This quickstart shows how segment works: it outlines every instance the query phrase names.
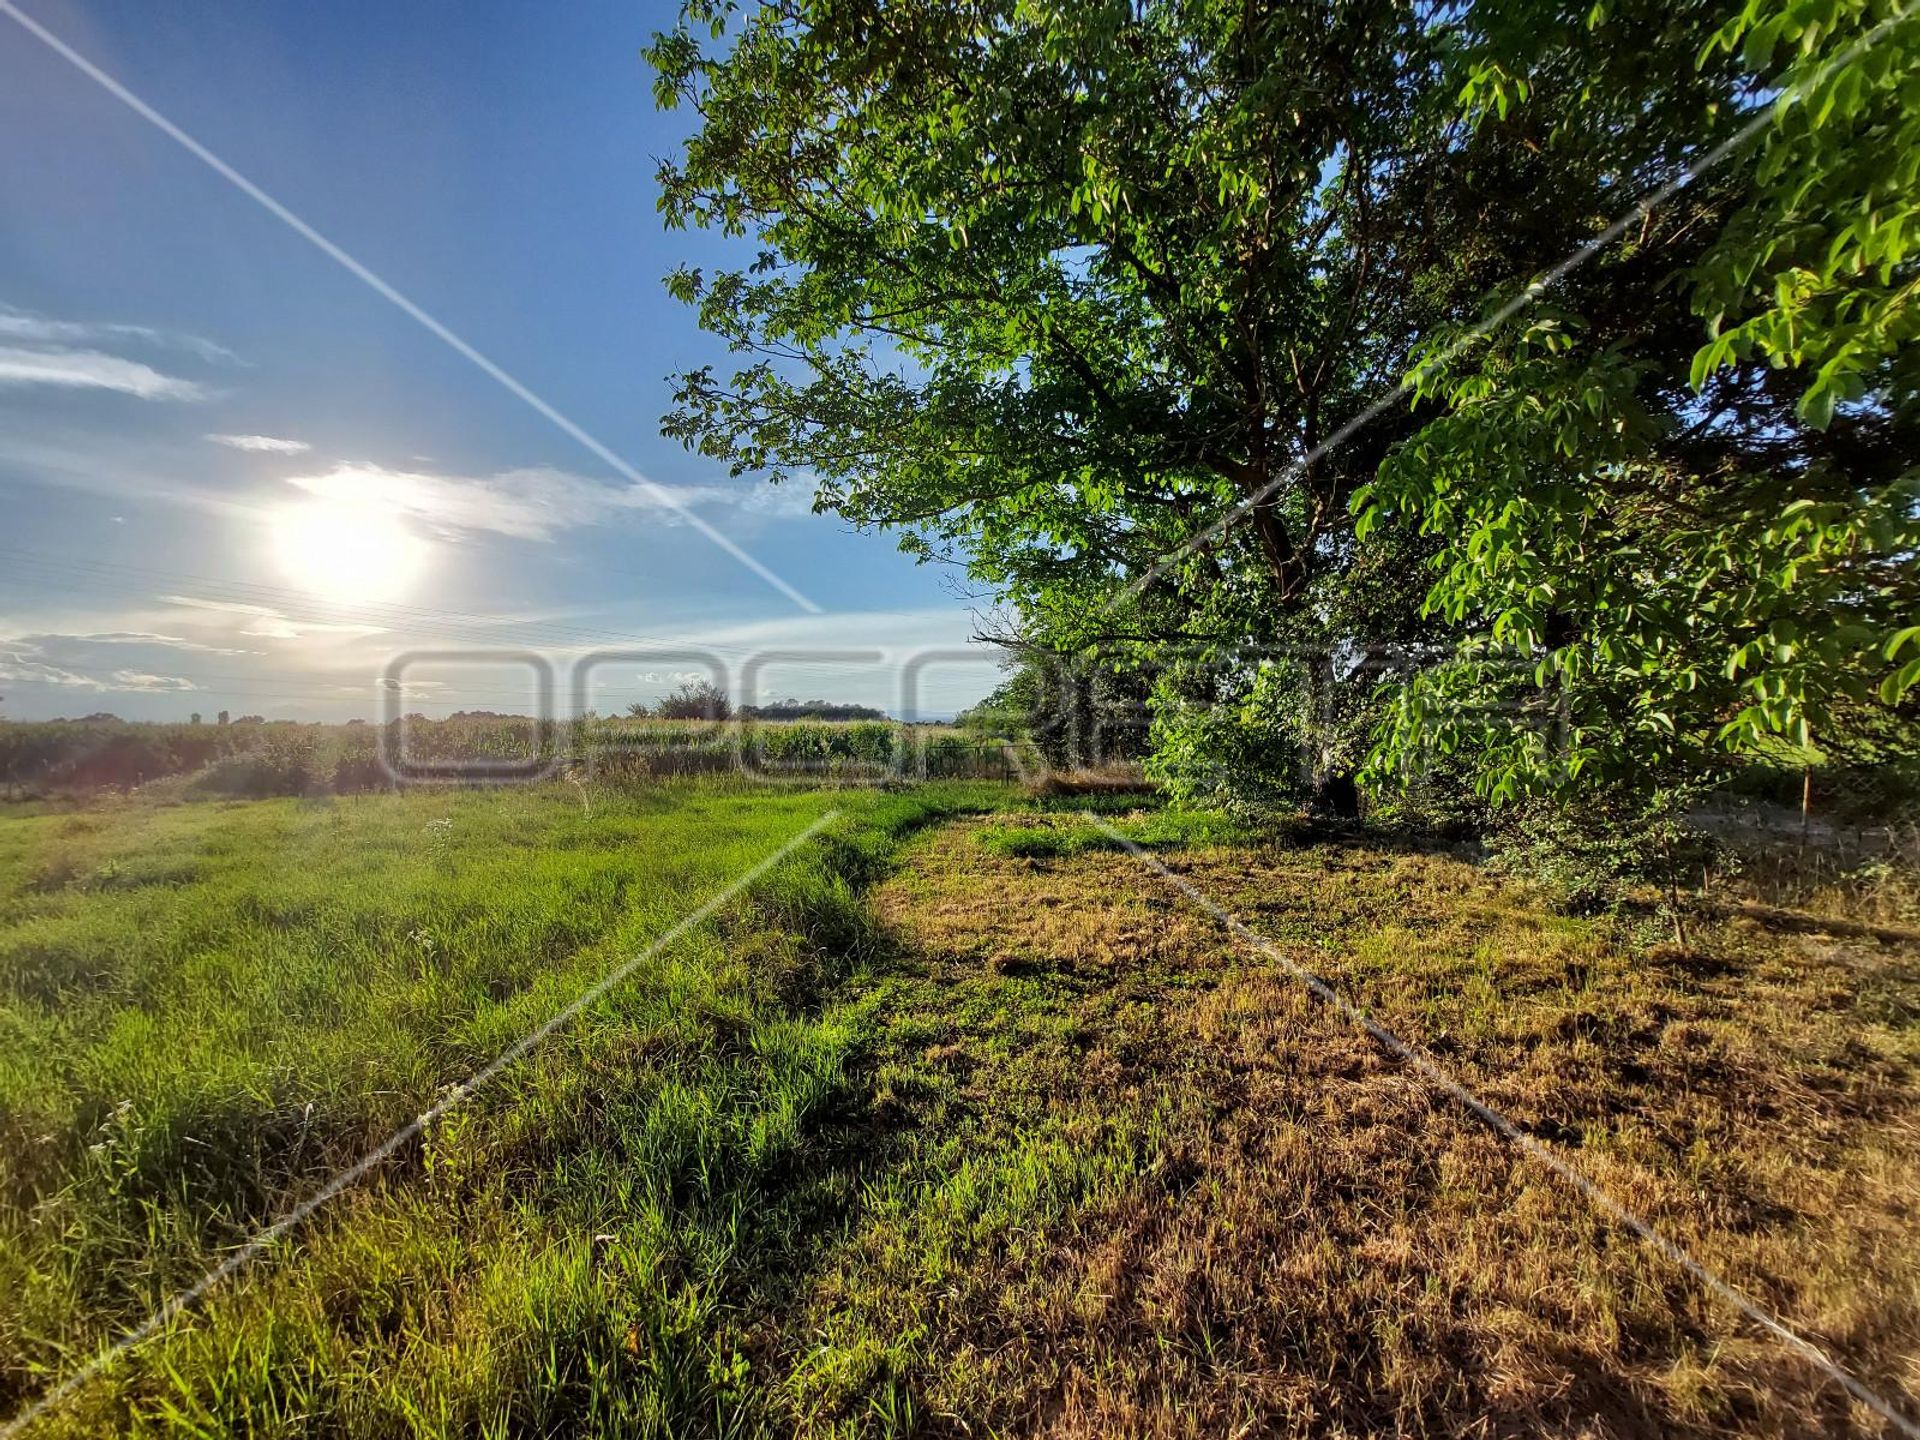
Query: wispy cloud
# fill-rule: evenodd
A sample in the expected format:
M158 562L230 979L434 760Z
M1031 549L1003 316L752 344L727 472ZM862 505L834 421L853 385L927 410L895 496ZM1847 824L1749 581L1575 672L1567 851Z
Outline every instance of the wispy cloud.
M41 386L108 391L154 400L192 401L208 398L212 391L199 382L174 375L118 352L129 347L168 350L216 363L238 363L233 353L200 337L141 325L50 317L0 303L0 387Z
M308 633L363 636L384 633L384 627L362 623L319 622L293 618L274 608L255 604L210 599L174 594L158 596L162 604L188 609L243 617L247 625L237 633L250 638L297 639Z
M36 652L29 647L16 647L0 642L0 681L41 684L94 689L105 688L99 680L49 663L39 658Z
M786 650L874 648L902 656L930 650L965 651L992 658L1000 653L988 647L970 644L976 621L970 612L958 606L937 606L902 610L838 611L823 616L783 615L716 626L707 625L685 637L692 647L708 644L734 649L777 651Z
M0 477L13 482L97 495L113 502L161 503L234 521L260 523L274 513L255 488L220 490L206 482L206 466L197 470L138 432L92 423L82 430L19 434L11 424L0 424ZM177 478L191 473L193 480Z
M777 487L765 481L744 481L729 484L661 485L657 488L680 504L691 508L718 507L777 518L794 518L812 514L815 495L814 486L796 475ZM640 508L657 509L654 499L640 491L634 501ZM668 523L674 523L675 512L669 509L661 516Z
M373 463L340 464L323 473L289 477L289 483L321 499L382 506L416 518L444 534L491 532L523 539L547 540L557 532L599 520L618 507L619 490L557 469L523 469L485 477L450 476L391 470Z
M91 645L139 645L226 656L256 654L261 652L209 644L183 637L148 631L110 631L104 632L66 634L50 633L19 636L19 642L43 648L52 643Z
M236 363L239 358L225 348L196 335L133 324L71 320L45 316L0 303L0 338L57 345L86 345L117 342L128 342L188 352L208 361Z
M205 399L211 393L201 384L163 373L141 362L92 349L52 349L36 350L0 345L0 386L38 385L113 391L141 398L190 401Z
M307 442L262 435L210 433L205 436L208 441L241 451L292 455L306 452L312 448Z
M199 686L185 677L121 668L104 675L87 673L49 658L45 647L27 638L0 641L0 681L91 691L176 692L198 690Z
M200 686L185 677L170 676L125 670L116 670L111 677L111 682L106 688L125 691L173 693L199 690Z
M811 508L812 492L798 486L776 488L765 484L669 486L611 485L550 467L517 469L488 476L440 475L398 470L363 462L339 464L322 473L289 477L289 483L317 497L356 504L377 504L414 518L449 537L482 531L531 540L548 540L561 531L597 523L621 513L641 513L663 524L686 523L674 504L685 507L728 507L771 516L804 514Z

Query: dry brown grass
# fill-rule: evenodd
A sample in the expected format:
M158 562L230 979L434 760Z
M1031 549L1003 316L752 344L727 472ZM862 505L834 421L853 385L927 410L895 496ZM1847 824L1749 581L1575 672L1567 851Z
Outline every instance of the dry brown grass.
M1920 824L1909 823L1816 838L1808 843L1787 842L1753 847L1738 856L1733 873L1725 878L1724 887L1732 896L1804 910L1812 914L1905 929L1920 927Z
M1153 789L1137 762L1119 761L1098 766L1067 769L1046 769L1029 780L1024 787L1028 794L1037 798L1115 795L1120 794L1146 794Z
M877 901L900 954L878 997L871 1177L845 1242L800 1286L800 1310L765 1339L761 1361L783 1371L796 1429L919 1427L952 1434L1143 1435L1876 1434L1882 1423L1793 1350L1759 1333L1558 1180L1447 1102L1125 854L1092 850L1036 860L996 853L970 823L928 835ZM1469 1086L1883 1394L1920 1394L1920 1128L1920 954L1913 949L1768 931L1747 921L1703 930L1691 955L1636 952L1602 923L1560 918L1457 858L1352 845L1166 850L1165 862L1457 1073Z

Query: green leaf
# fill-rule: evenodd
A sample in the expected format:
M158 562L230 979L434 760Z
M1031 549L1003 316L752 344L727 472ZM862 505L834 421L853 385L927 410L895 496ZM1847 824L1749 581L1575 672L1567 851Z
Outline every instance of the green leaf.
M1817 380L1802 398L1796 408L1799 417L1816 430L1825 430L1830 425L1834 408L1834 393L1831 385Z

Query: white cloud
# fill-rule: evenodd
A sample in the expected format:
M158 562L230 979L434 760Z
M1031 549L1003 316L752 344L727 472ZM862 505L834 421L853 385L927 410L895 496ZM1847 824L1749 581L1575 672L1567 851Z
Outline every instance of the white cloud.
M0 646L0 681L46 684L78 688L97 689L105 688L100 680L39 660L31 647L15 648Z
M203 704L258 708L242 694L229 699L227 681L248 674L285 677L312 690L317 713L377 694L389 661L414 632L404 621L394 628L302 619L303 608L174 593L125 609L14 613L0 623L0 691L10 694L9 711L54 714L74 696L102 692L141 695L162 711L170 694L198 693ZM966 643L977 622L960 607L763 617L722 625L677 623L634 653L592 670L593 703L617 709L706 671L694 657L710 652L734 696L764 702L787 694L869 704L893 714L946 715L980 698L1004 679L1000 651ZM512 685L496 667L450 659L407 677L408 707L454 706ZM658 629L665 618L634 601L615 609L589 611L611 631ZM602 643L576 644L529 643L563 674ZM475 615L469 620L506 625L538 615ZM256 647L246 659L221 658L244 644ZM479 700L487 708L526 708Z
M209 599L173 594L165 594L156 598L166 604L201 610L244 615L277 616L279 612L269 607L248 603Z
M903 610L839 611L824 615L785 615L706 628L685 638L691 649L704 644L747 650L876 649L898 657L929 651L962 650L984 654L998 653L970 641L977 622L971 612L954 605Z
M145 364L96 350L84 349L34 350L0 346L0 387L14 385L45 385L114 391L145 399L200 400L210 393L199 383L164 374Z
M269 508L249 498L251 491L222 491L178 479L155 466L156 446L150 437L120 434L97 424L78 434L58 434L48 439L20 433L0 424L0 471L23 483L98 495L115 502L132 500L147 505L162 503L231 520L256 523L268 517Z
M237 633L252 638L297 639L308 633L334 634L364 636L385 633L384 627L360 623L317 622L291 618L271 607L247 603L204 599L182 595L169 594L156 597L164 604L188 609L234 615L246 618L251 623Z
M66 637L49 636L0 641L0 681L54 686L99 692L113 690L149 692L193 691L199 687L186 678L130 669L116 669L105 677L76 670L48 658L46 646L38 642L42 639L58 640Z
M147 399L192 401L209 397L206 385L163 372L148 364L113 352L129 345L163 348L213 362L236 362L234 354L200 337L138 325L52 318L0 303L0 387L33 385L109 391Z
M0 303L0 338L55 345L81 345L113 341L128 341L187 351L209 361L234 362L238 359L232 352L199 336L133 324L63 320L37 314Z
M261 653L256 651L219 646L156 632L134 631L111 631L73 634L45 633L18 637L20 643L42 648L49 644L122 645L148 645L193 652L230 656Z
M415 518L444 533L491 532L522 539L547 540L560 530L578 527L602 518L621 506L621 490L565 472L546 468L516 470L488 477L447 476L392 470L373 464L341 464L324 473L289 478L289 483L320 498L358 505L378 505Z
M111 679L112 683L104 688L144 692L180 692L197 690L202 688L184 677L168 676L128 670L118 670L113 672Z
M747 513L779 518L794 518L812 514L815 487L795 476L779 486L763 481L744 481L728 484L682 485L657 485L657 489L684 507L691 509L709 506L731 508ZM643 493L636 502L644 506L654 506L657 502Z
M291 640L301 638L302 630L281 617L263 617L238 633L249 638L259 638Z
M307 442L261 435L210 433L205 436L208 441L242 451L293 455L306 452L312 448Z
M736 485L611 485L549 467L524 468L486 476L438 475L389 469L374 463L342 463L323 473L290 477L287 482L317 497L355 505L378 505L414 518L449 536L482 531L531 540L548 540L561 531L601 522L622 512L642 512L666 524L682 523L679 508L722 506L772 516L805 514L812 504L812 491L801 485L774 487L760 482Z

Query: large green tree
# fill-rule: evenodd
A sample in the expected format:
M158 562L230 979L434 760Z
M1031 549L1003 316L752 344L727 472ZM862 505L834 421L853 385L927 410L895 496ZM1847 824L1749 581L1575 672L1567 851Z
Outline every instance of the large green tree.
M1445 412L1397 448L1363 498L1363 526L1412 524L1446 540L1428 604L1460 629L1455 651L1400 690L1375 759L1381 772L1452 752L1496 799L1591 779L1651 785L1713 773L1732 754L1784 737L1802 745L1835 736L1873 708L1897 706L1920 678L1920 437L1914 392L1920 139L1920 23L1878 0L1674 9L1660 49L1626 43L1615 6L1484 0L1463 16L1464 100L1480 128L1513 134L1572 172L1606 166L1619 198L1590 215L1627 214L1633 223L1600 257L1513 323L1474 337L1443 326L1425 340L1416 393ZM1699 178L1646 217L1627 210L1629 195L1687 176ZM1681 57L1699 80L1675 90L1647 71L1653 53Z
M661 173L666 217L748 241L737 269L679 271L670 282L741 360L681 376L668 431L743 471L812 472L823 504L927 554L957 554L1021 616L1025 644L1140 668L1163 657L1162 770L1256 770L1312 738L1331 767L1358 759L1329 741L1392 644L1443 657L1398 680L1375 774L1453 747L1493 794L1639 764L1697 763L1710 747L1804 720L1821 695L1861 697L1899 634L1913 551L1906 491L1904 196L1912 196L1912 136L1911 33L1865 3L1830 0L1732 12L1719 3L1497 0L1476 4L791 0L741 9L697 1L651 49L661 99L699 112L686 152ZM1711 156L1708 172L1612 238L1613 220ZM1835 607L1849 615L1844 644L1807 645L1805 625ZM1718 152L1775 99L1813 86L1743 146Z
M652 50L662 100L698 108L700 128L662 178L667 219L753 238L758 258L735 271L682 270L671 283L748 360L732 373L683 375L671 431L742 469L813 472L823 503L860 522L897 527L925 553L963 549L981 577L1072 640L1249 632L1264 611L1300 607L1350 527L1348 499L1404 425L1379 424L1325 457L1297 464L1400 374L1436 303L1419 285L1436 260L1458 265L1439 228L1424 245L1407 224L1405 195L1447 150L1453 130L1431 26L1405 4L1029 4L1010 0L808 1L730 10L699 3ZM1241 502L1245 520L1173 570L1143 605L1120 604L1122 587Z

